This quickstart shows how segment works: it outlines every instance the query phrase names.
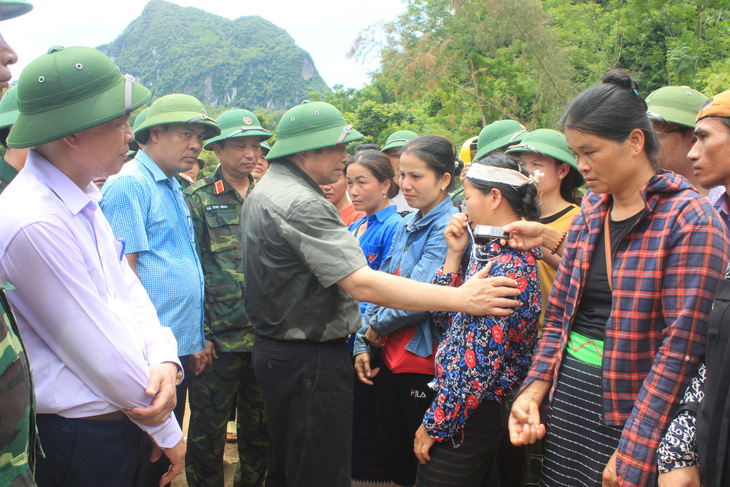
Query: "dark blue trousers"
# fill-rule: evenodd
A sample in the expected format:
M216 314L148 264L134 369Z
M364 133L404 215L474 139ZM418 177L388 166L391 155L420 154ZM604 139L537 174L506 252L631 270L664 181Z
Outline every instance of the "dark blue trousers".
M57 415L38 414L37 421L40 441L45 453L46 458L38 458L35 476L38 487L129 487L139 485L142 468L142 454L146 433L128 419L112 420L107 421L63 418Z

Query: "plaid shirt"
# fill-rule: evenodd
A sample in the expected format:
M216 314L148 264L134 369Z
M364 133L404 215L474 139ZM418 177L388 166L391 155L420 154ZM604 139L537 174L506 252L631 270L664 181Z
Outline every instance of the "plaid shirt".
M686 181L670 172L660 171L640 190L646 206L644 212L630 232L622 240L615 255L612 274L613 302L611 315L606 324L603 363L603 419L607 425L624 427L617 457L617 473L621 486L653 486L656 481L656 448L704 352L708 318L715 290L728 255L728 244L723 223L710 204L698 195ZM571 224L566 245L546 311L544 329L525 386L537 379L552 381L551 400L557 383L558 373L576 310L579 305L586 275L608 210L609 196L588 191L580 211Z

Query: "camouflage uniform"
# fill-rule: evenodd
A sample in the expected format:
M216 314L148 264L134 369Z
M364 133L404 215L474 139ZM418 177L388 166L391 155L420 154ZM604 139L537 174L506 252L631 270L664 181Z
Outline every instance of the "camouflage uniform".
M40 452L35 421L35 402L33 385L27 356L25 352L15 319L12 315L4 290L13 288L0 277L0 389L2 396L0 403L0 486L36 486L33 476L36 451Z
M226 439L226 426L233 403L237 395L239 462L236 469L235 486L263 486L268 452L268 434L262 400L254 375L251 361L254 333L243 306L244 281L239 229L239 220L243 199L237 191L222 178L220 165L214 174L200 180L184 192L194 226L197 247L205 277L205 338L213 343L219 358L214 360L212 368L191 379L190 400L191 415L186 462L186 477L190 486L223 486L222 458ZM249 192L255 186L250 176Z

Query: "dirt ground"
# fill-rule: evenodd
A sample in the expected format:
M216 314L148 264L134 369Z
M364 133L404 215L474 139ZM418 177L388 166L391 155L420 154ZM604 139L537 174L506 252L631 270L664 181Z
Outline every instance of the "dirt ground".
M224 472L224 483L225 487L232 487L234 474L237 462L238 462L238 453L237 444L235 443L228 442L225 448L223 464ZM185 477L185 473L184 471L171 483L172 487L189 487ZM183 421L183 433L187 439L189 419L189 405L186 409L186 414Z

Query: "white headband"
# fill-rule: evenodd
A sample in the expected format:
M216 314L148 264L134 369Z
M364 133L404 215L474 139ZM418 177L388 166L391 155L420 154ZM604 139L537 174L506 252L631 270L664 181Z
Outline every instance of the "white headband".
M516 170L492 166L476 163L471 165L467 173L466 177L472 179L488 182L502 183L517 187L521 187L527 184L537 184L538 176L533 177L529 177Z

